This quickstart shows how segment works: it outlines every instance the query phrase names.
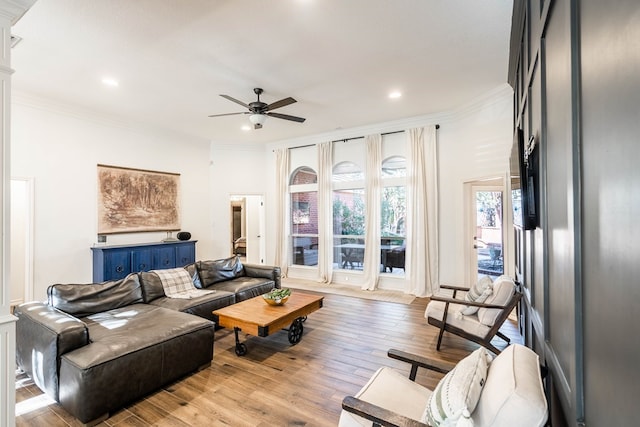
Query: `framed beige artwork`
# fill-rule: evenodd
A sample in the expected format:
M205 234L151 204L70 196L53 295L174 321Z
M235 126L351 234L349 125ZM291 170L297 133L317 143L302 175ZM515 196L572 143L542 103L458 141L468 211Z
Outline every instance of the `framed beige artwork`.
M180 229L181 215L180 202L181 198L180 189L180 174L129 168L98 164L98 234L108 234L159 231L175 231Z

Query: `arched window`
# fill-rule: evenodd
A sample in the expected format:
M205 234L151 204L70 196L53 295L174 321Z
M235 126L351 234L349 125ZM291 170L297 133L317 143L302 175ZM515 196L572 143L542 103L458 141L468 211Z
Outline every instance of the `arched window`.
M392 156L383 161L381 174L382 182L381 207L381 264L386 272L397 274L404 274L405 269L406 233L405 227L406 221L406 158L399 156Z
M318 230L317 175L312 168L305 166L297 168L292 174L289 181L290 201L290 224L292 256L290 265L316 266L318 262Z
M362 270L363 266L365 237L365 205L364 174L359 166L352 162L341 162L334 166L332 175L333 187L333 226L334 242L333 261L335 269L353 269Z

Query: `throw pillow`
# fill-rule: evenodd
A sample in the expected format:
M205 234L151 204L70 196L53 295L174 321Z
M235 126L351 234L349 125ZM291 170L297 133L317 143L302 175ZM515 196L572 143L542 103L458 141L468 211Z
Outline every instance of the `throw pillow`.
M455 426L465 410L470 415L479 401L481 392L487 377L488 367L492 358L487 349L481 347L459 362L452 371L446 374L438 384L433 392L423 415L422 421L434 427ZM463 417L466 422L467 417Z
M480 278L477 283L471 286L469 290L465 296L465 300L471 302L475 302L482 303L486 301L489 296L493 293L493 283L490 277L485 275ZM479 307L471 306L467 306L459 311L464 315L470 315L474 314L478 311Z

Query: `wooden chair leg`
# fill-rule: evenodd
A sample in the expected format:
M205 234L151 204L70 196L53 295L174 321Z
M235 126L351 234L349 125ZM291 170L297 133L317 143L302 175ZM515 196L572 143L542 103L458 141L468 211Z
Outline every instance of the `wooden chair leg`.
M440 349L442 339L444 332L444 321L443 323L439 333L436 349L439 351Z
M446 302L445 305L444 312L441 325L436 348L439 352L440 348L442 339L445 329L446 325L447 313L448 315L449 302ZM454 290L454 294L455 296L455 292Z
M499 331L495 334L499 337L505 341L506 341L508 345L510 342L510 338L506 336Z

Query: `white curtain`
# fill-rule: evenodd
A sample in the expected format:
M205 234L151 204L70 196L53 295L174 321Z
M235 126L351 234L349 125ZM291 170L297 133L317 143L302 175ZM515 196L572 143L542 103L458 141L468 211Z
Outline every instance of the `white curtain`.
M318 143L318 166L318 223L319 227L318 234L318 273L320 282L331 283L333 270L333 222L332 199L332 178L333 156L333 142Z
M365 139L366 155L366 165L365 176L366 180L365 189L365 205L366 209L365 226L365 243L364 260L363 264L364 268L364 282L361 289L368 290L373 290L377 289L380 270L380 232L381 168L382 164L381 141L381 134L367 135Z
M409 160L407 194L407 225L406 223L408 257L406 261L407 281L408 292L419 297L429 296L438 290L438 207L437 133L435 125L422 128L411 129L407 132L409 140Z
M289 207L288 187L289 175L289 150L286 148L275 149L276 163L276 232L275 240L276 244L275 253L275 265L281 268L282 277L286 277L288 270L288 258L289 248L288 229Z

